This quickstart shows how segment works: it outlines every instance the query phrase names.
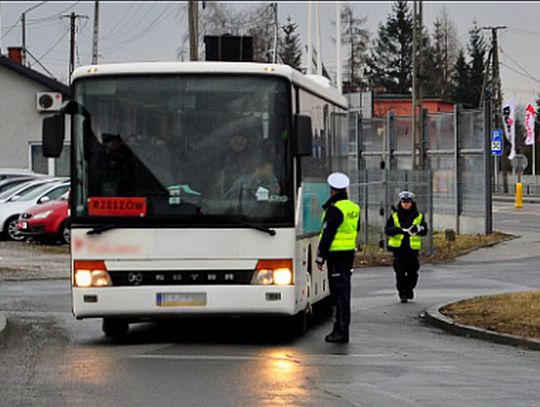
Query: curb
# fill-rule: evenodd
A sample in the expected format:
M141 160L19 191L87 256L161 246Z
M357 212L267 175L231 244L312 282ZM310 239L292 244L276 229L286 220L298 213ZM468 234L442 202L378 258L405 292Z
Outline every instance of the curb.
M6 316L4 312L0 312L0 345L4 342L7 337L8 325L8 321Z
M452 319L440 313L440 309L451 304L465 300L465 299L449 302L431 307L419 316L431 325L442 329L453 334L464 336L500 344L522 347L532 350L540 350L540 340L530 339L508 334L502 333L462 324L456 322Z

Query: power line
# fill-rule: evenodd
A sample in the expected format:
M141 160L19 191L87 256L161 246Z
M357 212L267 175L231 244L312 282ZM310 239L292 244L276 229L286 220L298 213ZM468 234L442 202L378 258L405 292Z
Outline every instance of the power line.
M525 74L521 72L502 62L500 62L500 64L508 69L521 76L525 78L540 84L540 80Z
M532 79L536 81L537 79L529 72L518 62L510 55L501 48L499 48L501 52L502 53L504 54L515 64L528 76Z
M40 60L47 56L47 55L55 49L66 36L68 34L69 30L66 29L64 32L56 42L42 55L38 58Z

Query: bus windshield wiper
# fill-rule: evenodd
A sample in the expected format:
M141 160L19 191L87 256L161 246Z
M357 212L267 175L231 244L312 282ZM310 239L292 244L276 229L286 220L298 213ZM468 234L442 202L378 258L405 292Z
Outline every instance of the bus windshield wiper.
M213 215L206 215L209 216L214 217L218 219L226 221L231 222L238 225L247 227L267 233L271 236L275 236L276 234L276 230L264 225L257 224L229 217L217 215L211 214Z
M88 235L99 234L106 231L123 227L124 226L135 223L139 218L132 218L134 219L129 219L123 222L106 224L101 225L93 227L93 228L86 232Z

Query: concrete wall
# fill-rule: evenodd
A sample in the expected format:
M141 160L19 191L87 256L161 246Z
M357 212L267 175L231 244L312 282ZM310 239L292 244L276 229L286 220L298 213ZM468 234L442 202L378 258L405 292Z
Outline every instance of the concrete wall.
M30 168L30 160L29 145L34 142L41 143L42 119L51 113L39 113L36 108L36 93L50 90L0 65L0 168Z

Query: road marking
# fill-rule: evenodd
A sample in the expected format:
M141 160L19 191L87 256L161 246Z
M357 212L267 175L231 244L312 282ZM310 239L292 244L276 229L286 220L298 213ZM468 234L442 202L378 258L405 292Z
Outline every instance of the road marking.
M130 356L130 358L141 359L179 360L196 360L219 361L244 361L248 360L252 361L259 360L280 360L298 363L301 362L295 358L285 357L261 356L231 355L190 355L168 354L140 354ZM313 357L346 358L377 358L390 357L390 354L304 354L297 357L306 358Z

